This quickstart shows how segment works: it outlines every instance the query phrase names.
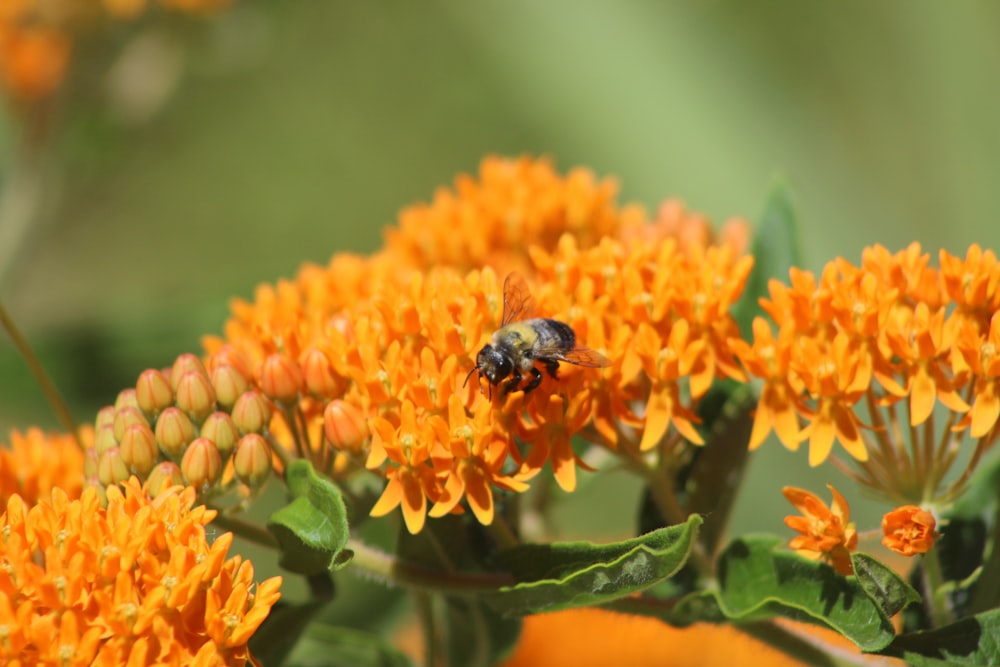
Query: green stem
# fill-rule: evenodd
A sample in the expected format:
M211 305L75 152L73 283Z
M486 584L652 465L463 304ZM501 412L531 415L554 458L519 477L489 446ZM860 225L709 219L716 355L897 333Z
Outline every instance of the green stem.
M263 527L226 514L220 509L209 504L208 508L218 511L213 523L224 529L232 532L236 535L252 543L272 549L278 549L279 545L274 536Z
M927 605L932 627L936 628L945 626L949 621L949 613L945 592L942 588L943 576L937 549L932 549L923 555L922 564L924 591L924 598Z
M66 431L73 436L79 447L84 449L77 430L77 426L62 396L48 375L25 337L0 301L0 324L7 332L16 348L25 360L39 385Z
M448 594L472 594L497 592L501 587L510 586L516 583L510 575L503 574L469 573L446 572L430 569L408 562L374 548L352 537L346 547L354 552L352 564L388 582L411 589Z
M441 638L437 628L433 607L433 600L430 593L423 591L414 591L413 596L415 607L422 631L424 644L424 667L438 667L440 661L444 654L441 650Z

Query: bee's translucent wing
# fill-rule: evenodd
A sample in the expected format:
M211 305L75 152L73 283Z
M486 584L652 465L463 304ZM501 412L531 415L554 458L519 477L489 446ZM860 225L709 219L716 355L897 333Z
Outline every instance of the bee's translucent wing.
M524 276L517 271L508 275L504 283L504 307L501 328L517 320L525 319L531 311L532 298Z
M610 366L610 361L600 353L585 347L578 347L568 351L551 351L545 356L550 356L564 362L584 367L591 367L596 368Z

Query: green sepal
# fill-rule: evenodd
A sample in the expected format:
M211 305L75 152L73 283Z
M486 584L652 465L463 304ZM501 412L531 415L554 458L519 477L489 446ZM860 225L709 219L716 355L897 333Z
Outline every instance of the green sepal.
M519 583L484 596L485 601L503 615L512 616L603 604L648 588L668 578L680 570L693 550L702 518L693 514L685 523L660 529L630 540L606 545L596 545L584 542L521 545L501 552L499 560Z
M281 547L280 565L288 571L308 575L335 568L343 567L350 560L350 552L344 549L349 537L346 507L339 491L333 483L315 472L308 461L298 460L289 465L285 474L286 482L292 501L286 506L272 514L267 527L275 536Z
M920 631L898 636L882 654L900 658L908 664L919 667L974 666L978 667L1000 665L1000 609L994 609L931 631Z
M755 317L763 314L758 299L768 296L768 282L774 278L786 280L791 267L802 265L799 225L790 186L783 180L778 180L771 188L762 214L755 229L751 252L754 258L754 266L740 300L734 307L733 313L745 340L752 340L752 322Z

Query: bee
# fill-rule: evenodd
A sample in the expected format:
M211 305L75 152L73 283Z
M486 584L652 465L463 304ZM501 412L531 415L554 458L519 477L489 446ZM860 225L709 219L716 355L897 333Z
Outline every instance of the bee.
M504 280L504 306L501 327L494 332L490 343L486 344L477 354L475 367L466 376L464 387L473 373L478 373L478 380L485 376L490 384L490 397L494 386L500 386L502 396L518 388L526 376L531 376L522 388L526 394L540 386L543 376L536 364L541 363L552 379L557 379L560 362L591 368L609 366L609 361L596 351L577 345L575 332L570 326L558 320L543 318L523 319L530 311L531 296L523 276L513 272Z

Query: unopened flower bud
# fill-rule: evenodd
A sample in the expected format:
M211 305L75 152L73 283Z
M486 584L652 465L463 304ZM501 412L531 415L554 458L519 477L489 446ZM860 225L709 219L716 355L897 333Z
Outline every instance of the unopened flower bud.
M240 439L234 455L234 471L237 478L252 489L256 489L266 481L270 475L272 468L272 456L271 451L264 437L256 433L250 433Z
M166 489L175 486L184 486L184 479L180 468L176 463L170 462L161 462L155 466L148 476L144 485L144 487L152 497L156 497Z
M247 356L229 344L224 345L211 355L208 361L209 369L213 371L220 366L231 366L237 370L237 372L245 378L250 378L252 374L252 365Z
M181 464L181 470L187 483L195 488L200 492L210 489L218 480L222 471L222 460L218 450L212 442L206 438L196 438L186 449Z
M200 430L200 436L211 440L215 445L224 461L228 459L240 437L240 433L229 414L222 412L213 412L205 421Z
M176 384L176 406L185 411L195 422L202 422L216 407L214 391L210 382L206 376L197 372L191 371L183 375Z
M159 459L159 453L152 429L148 426L140 424L133 424L126 429L119 448L120 454L130 471L143 477L152 469Z
M93 449L99 455L110 449L118 447L119 442L114 435L114 427L111 425L101 427L96 431Z
M135 389L129 388L119 392L114 405L116 412L120 411L126 407L140 407L138 403Z
M255 391L246 391L238 398L231 414L233 421L242 434L253 432L261 432L269 425L271 417L271 408L269 403L263 395Z
M114 406L105 406L98 411L95 421L95 431L99 431L103 426L114 426L115 410Z
M231 409L237 399L249 386L248 379L236 367L229 365L220 365L212 369L211 380L218 404L224 408Z
M127 427L133 424L142 424L148 426L149 422L138 406L127 406L121 409L116 409L116 412L113 426L115 439L120 442Z
M96 448L88 448L84 456L83 469L85 479L97 478L98 471L99 453Z
M170 458L175 460L180 458L186 447L194 438L195 430L190 418L181 410L175 407L171 407L164 410L157 419L155 430L156 441L162 451Z
M303 385L303 379L302 372L296 362L284 354L271 354L261 363L259 384L261 389L266 395L275 400L287 403L296 399Z
M301 363L305 385L309 392L318 397L328 397L340 394L343 384L339 377L335 374L332 364L326 354L321 350L314 347L306 351L301 358Z
M130 474L127 466L122 457L118 448L112 448L101 454L98 460L98 478L101 485L107 487L127 480Z
M208 374L203 363L196 355L190 353L186 353L177 357L171 368L169 376L173 389L176 391L180 381L186 374L191 372L199 374L207 378Z
M147 369L141 373L137 381L135 392L138 405L146 414L156 416L163 410L173 404L174 397L172 387L161 371L154 369Z
M330 402L324 410L324 433L329 443L334 447L341 450L357 454L361 451L363 443L367 440L369 433L366 417L360 409L354 405L345 401L337 399Z

